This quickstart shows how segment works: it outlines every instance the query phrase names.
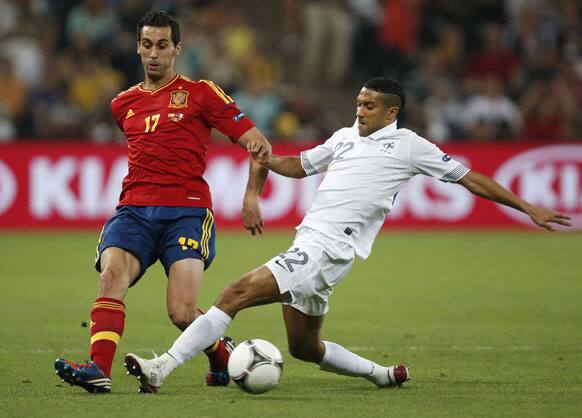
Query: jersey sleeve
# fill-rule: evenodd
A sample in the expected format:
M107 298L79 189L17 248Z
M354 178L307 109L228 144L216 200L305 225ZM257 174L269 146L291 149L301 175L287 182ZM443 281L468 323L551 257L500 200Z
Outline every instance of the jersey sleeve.
M111 112L119 128L123 131L123 127L122 122L121 113L119 109L119 103L116 97L111 102Z
M202 80L203 97L202 110L203 116L208 123L213 127L217 129L230 138L232 142L236 142L243 134L254 126L252 122L245 113L237 108L232 98L225 93L219 86L210 81Z
M411 167L414 173L428 175L436 178L444 182L457 182L471 170L439 149L436 145L417 135L416 134L411 143L410 156Z
M301 152L300 156L301 164L305 172L308 176L320 173L326 172L329 165L333 159L333 153L334 149L333 145L334 141L334 135L325 142L311 149Z

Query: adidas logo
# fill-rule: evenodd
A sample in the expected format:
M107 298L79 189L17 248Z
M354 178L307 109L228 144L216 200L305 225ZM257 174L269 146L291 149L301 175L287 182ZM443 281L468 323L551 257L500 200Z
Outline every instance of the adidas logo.
M126 119L127 119L133 116L134 114L133 110L131 109L129 109L126 115Z

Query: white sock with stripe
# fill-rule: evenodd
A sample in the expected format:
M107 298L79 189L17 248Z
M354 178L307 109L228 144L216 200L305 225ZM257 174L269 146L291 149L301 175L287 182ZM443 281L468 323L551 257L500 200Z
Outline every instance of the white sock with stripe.
M200 315L175 341L171 348L166 352L176 360L176 367L182 364L200 352L208 347L224 334L233 319L217 307L213 306L204 315Z
M323 358L319 365L320 369L326 371L348 376L363 377L378 385L385 385L388 381L388 369L368 359L362 357L348 350L342 346L333 342L323 341L325 348L325 353Z

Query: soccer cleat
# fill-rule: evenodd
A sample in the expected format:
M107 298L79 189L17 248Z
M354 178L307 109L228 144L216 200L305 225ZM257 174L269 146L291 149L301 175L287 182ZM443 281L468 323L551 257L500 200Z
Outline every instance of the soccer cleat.
M168 373L166 370L166 362L161 360L161 358L154 354L154 359L150 360L144 359L134 354L130 353L125 356L124 366L126 367L128 375L136 376L140 384L138 391L139 393L153 394L157 393Z
M231 353L235 347L235 343L233 339L227 336L220 338L217 349L209 354L210 367L206 375L206 382L207 386L227 386L230 382L230 377L228 371L228 362Z
M54 365L56 373L63 381L73 385L79 386L91 393L107 393L111 392L111 379L103 373L100 367L95 362L77 364L61 358L57 358Z
M395 366L388 367L388 383L386 386L390 387L401 386L405 382L411 379L410 372L407 366L401 365L397 365Z

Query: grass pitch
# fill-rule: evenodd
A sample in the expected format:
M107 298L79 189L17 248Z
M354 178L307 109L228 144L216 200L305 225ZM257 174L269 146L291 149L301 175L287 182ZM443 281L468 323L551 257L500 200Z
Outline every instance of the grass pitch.
M402 362L410 366L414 380L401 389L377 389L365 380L328 374L288 356L279 305L255 308L242 312L228 331L237 341L255 337L269 339L284 351L285 364L281 386L264 395L249 395L235 388L207 388L204 384L206 360L202 354L174 373L156 396L137 395L137 380L125 376L122 364L123 354L130 351L149 357L151 350L162 353L178 334L165 312L165 277L160 266L153 267L127 297L127 321L113 369L113 394L94 396L59 382L52 365L58 355L81 361L88 356L88 315L97 291L97 275L91 267L97 232L68 234L28 233L0 234L0 336L0 415L9 417L30 416L253 417L276 416L288 417L473 416L582 416L582 235L561 233L390 233L379 236L369 261L359 261L331 298L331 309L324 326L324 338L342 344L364 356L386 365ZM209 307L222 287L291 244L292 234L270 232L261 237L222 232L218 238L218 256L206 276L201 306Z

